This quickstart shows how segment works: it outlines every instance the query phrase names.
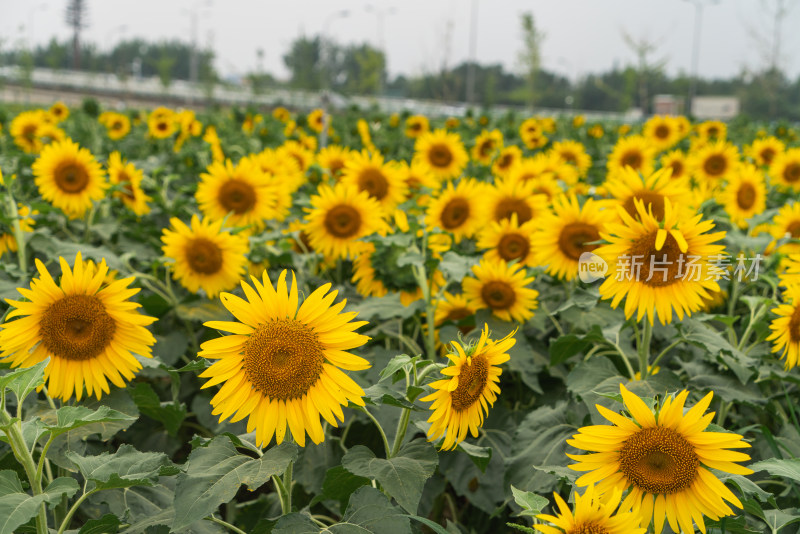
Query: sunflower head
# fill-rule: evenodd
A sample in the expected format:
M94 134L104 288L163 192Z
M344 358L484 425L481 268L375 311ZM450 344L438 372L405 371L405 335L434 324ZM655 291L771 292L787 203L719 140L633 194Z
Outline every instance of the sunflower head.
M640 527L640 516L628 509L621 508L622 491L615 491L605 494L600 494L593 485L589 485L582 495L575 494L575 502L572 511L559 494L553 493L558 509L557 515L539 514L536 518L547 521L550 525L534 525L534 529L547 534L645 534L646 528Z
M463 291L471 306L477 309L490 309L494 315L505 321L514 321L524 322L533 317L534 311L538 306L537 297L539 292L527 287L535 278L527 276L527 270L517 263L508 263L504 261L489 261L484 259L477 265L473 266L472 270L474 277L465 278L462 283Z
M414 160L426 166L441 180L448 180L459 176L468 162L469 158L459 135L442 129L438 129L421 135L416 141Z

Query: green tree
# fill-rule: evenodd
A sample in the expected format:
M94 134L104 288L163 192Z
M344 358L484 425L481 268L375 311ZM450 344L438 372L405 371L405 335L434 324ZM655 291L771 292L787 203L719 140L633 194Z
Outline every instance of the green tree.
M528 98L528 106L533 107L535 103L536 77L540 69L541 58L540 55L540 45L545 35L536 28L535 21L533 14L529 12L523 14L521 19L523 38L523 48L519 55L519 61L523 68L527 80Z
M66 24L73 30L73 68L79 71L81 61L80 34L82 30L88 27L88 6L85 0L69 0L66 8L65 17Z
M309 38L303 36L296 39L291 43L289 51L283 57L284 63L290 72L290 84L293 88L312 90L320 90L324 71L322 67L322 42L319 37ZM330 57L333 54L326 54Z

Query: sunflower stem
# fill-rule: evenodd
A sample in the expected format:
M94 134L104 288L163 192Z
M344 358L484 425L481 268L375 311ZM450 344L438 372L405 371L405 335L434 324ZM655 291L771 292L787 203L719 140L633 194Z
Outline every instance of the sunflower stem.
M91 236L91 229L92 225L96 212L96 205L92 202L92 206L86 218L86 221L83 242L88 243Z
M24 470L29 481L33 496L42 494L41 482L41 478L37 478L37 469L32 456L30 452L25 445L21 430L21 421L18 420L12 423L10 415L4 409L0 414L0 422L4 427L3 429L8 438L8 442L13 454ZM48 531L46 510L43 502L39 508L35 521L37 534L47 534Z
M652 335L652 330L653 326L649 320L645 320L640 343L638 349L640 378L643 382L647 378L648 372L648 366L650 354L650 346Z
M391 452L388 458L391 458L397 455L402 445L409 423L411 411L410 409L404 408L403 413L398 423L397 431L391 451Z
M290 512L287 501L286 496L286 489L280 477L276 476L271 476L273 482L277 490L279 499L281 505L282 515L286 515Z
M286 503L287 511L284 513L291 513L292 509L292 505L293 465L293 461L290 461L288 464L283 477L283 482L286 493Z
M738 349L741 351L745 346L749 340L751 335L754 324L761 320L761 319L767 310L767 306L761 304L755 311L754 313L751 309L750 320L741 337L738 344Z
M244 531L229 523L212 515L205 518L203 518L209 521L220 525L233 532L237 534L246 534Z
M672 343L667 347L660 352L652 362L651 369L656 367L656 366L660 361L668 352L681 343L681 339Z
M72 518L82 503L90 496L100 490L96 489L86 492L84 484L84 492L81 496L73 505L69 510L66 515L58 530L57 534L62 534L67 529Z
M25 237L21 227L19 215L17 208L17 204L9 189L6 195L6 211L12 221L14 237L17 245L17 256L19 267L23 274L27 273L27 257Z
M391 457L391 448L388 442L386 434L381 425L378 421L365 407L359 406L356 409L366 414L370 420L371 420L378 430L383 442L387 459ZM348 425L342 437L342 443L346 434L349 430L350 426Z

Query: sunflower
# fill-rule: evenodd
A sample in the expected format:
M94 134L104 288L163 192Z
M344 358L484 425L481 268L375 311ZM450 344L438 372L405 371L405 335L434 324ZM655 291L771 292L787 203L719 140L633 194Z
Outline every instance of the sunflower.
M317 153L317 162L326 172L330 176L337 181L341 178L342 173L351 155L351 151L346 147L335 145L328 145Z
M482 207L482 194L486 188L483 184L472 178L460 179L456 187L450 181L436 198L432 199L427 208L426 221L430 231L439 228L444 231L452 234L456 244L464 238L471 238L477 232L484 220L484 211Z
M636 171L646 175L652 174L653 168L653 164L654 150L652 146L644 137L635 135L620 138L615 145L607 160L607 168L610 173L615 173L625 167L629 167Z
M789 239L796 240L800 239L800 203L791 203L780 208L777 215L772 219L772 223L769 228L771 234L776 240L785 239ZM800 244L793 242L782 244L775 252L787 254L793 254L800 253Z
M346 301L333 304L338 291L329 292L332 284L325 284L314 291L299 305L298 287L293 272L291 288L287 287L285 269L279 277L275 288L265 270L261 281L252 276L253 287L242 281L242 288L247 300L228 293L222 293L219 298L237 321L207 321L204 326L232 334L202 343L199 356L217 361L199 376L210 379L201 387L206 388L223 383L217 394L212 398L213 414L234 422L247 418L247 432L255 430L257 446L268 446L274 434L277 443L283 442L288 428L297 445L305 446L306 434L316 445L326 438L320 422L320 415L334 428L345 419L341 407L353 403L363 407L364 391L341 370L359 371L371 367L368 361L347 351L364 345L370 338L353 331L368 323L364 321L353 322L357 312L342 312Z
M277 150L278 155L282 157L288 157L292 158L296 161L301 172L303 175L314 161L314 156L313 151L309 149L301 143L297 141L290 140L283 143Z
M516 145L511 145L501 149L495 158L491 169L493 174L500 178L504 178L508 176L512 168L523 159L522 152Z
M0 356L13 367L30 367L50 357L44 374L50 396L67 401L74 395L79 401L85 392L98 398L110 392L108 381L121 388L125 388L125 380L130 381L142 366L134 355L151 358L151 347L155 342L154 336L144 327L157 319L139 314L136 310L140 305L129 300L139 289L128 288L134 277L117 280L107 280L108 268L104 260L97 266L90 262L84 262L79 251L72 270L63 256L59 258L62 272L60 284L56 284L42 262L36 259L39 277L32 280L29 289L17 289L26 301L7 301L14 309L6 317L22 317L0 325L0 344L3 348Z
M531 117L522 122L519 129L520 138L522 139L526 147L532 150L543 147L547 144L548 140L544 132L543 126L537 117Z
M313 249L328 257L343 258L355 256L363 244L357 240L374 233L386 231L386 224L383 220L383 211L377 201L365 193L345 184L340 183L332 187L325 185L320 186L316 195L310 198L311 208L306 208L308 222L305 230Z
M619 508L623 492L617 491L604 495L597 492L594 485L589 485L581 496L575 493L575 503L572 511L565 502L557 493L553 494L560 512L556 516L544 514L538 514L537 518L548 522L555 526L535 524L534 529L546 534L646 534L646 528L640 527L640 517L632 511Z
M310 129L317 133L321 133L325 126L325 114L324 110L320 109L315 109L308 114L307 118L307 122Z
M486 190L485 197L485 203L488 217L492 220L498 221L510 218L512 214L516 214L518 222L522 224L539 216L547 210L547 196L540 194L534 194L535 182L510 179L497 180L494 185Z
M554 199L552 212L547 210L536 223L537 228L531 239L532 248L535 252L534 262L539 265L547 265L547 272L555 277L571 280L578 275L580 257L585 253L592 252L600 246L594 242L601 241L600 233L604 231L606 224L615 218L612 210L602 210L597 202L588 198L581 208L575 195L563 195Z
M478 428L482 426L485 416L500 392L498 382L503 370L499 366L510 359L508 352L515 344L514 331L498 341L490 340L488 326L485 325L478 343L464 347L458 342L451 343L456 352L446 355L452 364L440 371L445 378L433 382L429 385L435 391L419 400L432 403L430 408L433 412L428 420L431 424L428 434L429 441L433 441L444 435L441 449L453 449L466 438L468 431L474 437L478 437Z
M417 203L422 205L427 198L427 195L419 195L424 188L435 191L441 188L441 183L427 165L412 161L410 164L402 160L397 162L397 167L399 175L403 178L407 188L407 199L417 195Z
M11 122L9 132L14 139L15 144L26 153L37 153L41 151L42 145L39 139L38 131L49 119L43 110L23 111L15 117Z
M477 309L487 308L492 310L493 314L503 320L524 322L533 317L534 311L538 306L537 298L538 291L525 287L534 281L534 277L528 277L525 269L520 264L510 264L500 261L491 262L484 259L478 264L472 267L472 273L476 276L465 278L462 282L463 291L471 306Z
M522 265L530 267L534 266L535 250L532 240L535 225L535 221L529 221L521 225L518 224L516 214L512 214L511 218L492 222L480 232L476 245L479 250L486 250L484 258L489 261L517 261Z
M675 119L669 116L664 116L656 115L647 120L643 127L643 135L658 152L662 151L670 148L682 139Z
M32 167L35 182L42 197L56 207L62 209L67 216L74 219L82 216L92 205L92 201L102 199L108 186L104 178L104 174L100 165L88 149L79 147L77 143L68 139L45 147Z
M503 134L497 129L490 131L484 129L476 139L474 145L471 150L471 154L472 160L477 162L483 165L487 165L491 164L494 157L497 152L503 148Z
M149 115L147 123L148 125L148 132L150 136L155 139L165 139L170 137L177 132L177 125L174 114L171 110L162 107L155 110Z
M171 228L165 228L161 239L164 244L162 248L163 253L173 265L173 277L190 292L196 293L202 288L210 299L215 297L222 291L233 289L240 280L246 270L247 260L246 255L249 247L247 237L241 233L234 235L222 229L223 220L212 221L207 217L202 221L194 214L189 227L175 216L170 220Z
M274 118L282 123L284 123L291 119L291 113L285 107L279 106L274 109L272 113L273 118Z
M415 139L430 131L430 127L428 118L422 115L414 115L407 118L405 124L405 134L407 138Z
M714 120L715 121L706 121L697 125L696 126L696 132L700 140L712 142L725 140L727 135L727 126L722 122Z
M567 443L575 448L592 452L585 455L567 455L579 463L568 466L575 471L586 472L575 483L580 487L596 484L598 492L629 492L620 508L637 512L645 526L654 525L654 533L660 534L666 519L674 532L695 532L692 521L705 533L704 515L716 520L734 513L723 500L741 508L741 502L709 469L743 475L753 472L735 463L751 459L748 455L727 449L750 448L741 435L725 432L704 432L715 414L705 414L714 393L709 393L684 414L684 405L689 393L685 390L665 400L659 409L654 411L621 384L620 389L624 403L633 420L599 405L596 409L614 425L594 425L581 428Z
M641 175L629 167L623 167L617 171L609 174L604 186L606 190L625 210L632 217L637 218L636 200L642 201L647 211L651 210L656 219L660 220L664 218L666 199L670 200L673 206L682 206L688 204L692 198L688 180L671 180L669 169L662 169L645 175Z
M357 120L356 126L359 137L360 137L363 148L364 149L371 152L376 151L376 148L373 143L372 140L369 123L363 118Z
M791 190L795 192L800 191L800 148L791 148L776 155L773 160L769 168L769 172L773 184L783 190Z
M686 154L680 150L673 150L663 155L660 159L661 168L664 169L668 168L672 171L670 175L671 179L678 180L687 178L689 175L688 159Z
M727 179L735 172L740 162L740 158L738 150L735 146L723 140L711 142L695 151L690 158L691 165L695 179L699 182L717 181Z
M441 180L448 180L459 176L468 162L469 158L459 135L442 129L438 129L421 135L416 141L415 146L414 160L427 166L436 177Z
M441 298L436 299L435 304L434 324L437 328L448 321L457 323L474 315L477 309L470 305L469 301L463 293L459 294L454 294L444 291ZM462 330L462 333L467 333Z
M787 286L782 297L782 303L771 310L777 317L770 324L771 333L767 340L773 342L772 353L781 352L781 358L785 358L785 370L796 367L800 358L800 285L795 283Z
M200 175L201 181L198 185L195 196L201 211L206 217L216 220L221 220L227 216L227 225L236 227L251 226L250 231L258 229L262 226L264 220L274 217L277 205L276 190L264 173L249 160L243 158L235 167L230 160L223 162L214 162L207 168L207 172Z
M270 148L265 148L262 152L255 154L251 154L248 159L258 168L270 178L268 181L277 183L290 193L297 191L306 181L305 173L301 169L296 159L285 152L277 151Z
M25 233L33 232L35 220L32 216L40 214L37 210L33 210L28 206L18 203L17 206L17 215L21 231ZM13 233L4 233L0 229L0 258L6 252L17 252L19 246ZM0 185L3 185L2 173L0 171Z
M725 247L713 244L725 236L725 232L706 233L714 227L713 221L701 220L703 215L688 216L673 207L670 201L665 199L664 219L656 219L645 207L644 202L636 199L638 218L634 219L621 206L617 211L623 223L608 223L601 237L610 243L600 247L594 252L608 263L609 272L614 274L606 279L599 288L601 299L612 299L611 307L616 308L627 295L624 311L627 319L638 309L637 322L646 315L651 325L656 314L663 325L672 321L673 307L679 319L701 308L710 291L718 291L719 268L712 263L713 259L721 257Z
M755 139L749 146L745 148L745 153L753 160L756 165L769 167L772 163L774 158L785 150L785 144L773 136L760 139Z
M585 176L590 168L592 163L591 158L586 152L584 145L580 142L568 140L553 143L550 152L557 157L559 162L570 165L576 168L579 176Z
M52 105L49 110L49 114L52 118L55 123L59 123L65 120L69 117L70 112L68 107L61 101L58 101Z
M407 185L395 166L389 163L385 163L382 155L376 152L370 153L363 151L359 153L355 151L342 170L341 183L355 188L360 191L365 192L379 203L385 213L390 213L399 204L405 200L407 193Z
M737 172L733 174L719 197L719 201L729 215L733 223L744 229L748 227L747 219L762 213L766 205L766 188L762 171L752 164L747 163L740 166Z
M141 183L143 176L142 170L136 168L133 164L122 159L119 152L115 151L109 157L107 164L110 184L120 186L120 191L115 192L114 196L121 198L126 207L139 216L149 213L150 209L147 203L153 199L145 194L141 187Z

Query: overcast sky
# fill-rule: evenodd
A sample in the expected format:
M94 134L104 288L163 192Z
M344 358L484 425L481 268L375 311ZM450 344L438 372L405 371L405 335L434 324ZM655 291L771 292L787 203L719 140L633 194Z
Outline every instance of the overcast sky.
M310 36L326 31L329 37L341 43L368 43L386 48L390 75L436 72L445 64L452 66L469 58L470 15L473 4L477 6L476 58L481 63L502 63L508 70L519 71L518 54L522 46L520 16L527 11L533 12L537 26L545 35L541 48L542 66L572 78L636 62L635 54L621 37L623 32L658 45L653 59L665 59L668 73L691 72L695 4L685 0L373 0L135 0L88 0L90 24L83 37L106 49L122 39L137 37L153 40L177 37L190 39L192 11L197 11L199 44L215 49L218 69L225 75L241 75L256 68L258 47L264 50L264 69L281 77L288 75L281 58L294 38L302 34ZM738 74L742 69L759 70L765 63L763 48L771 44L774 27L768 10L779 0L695 0L704 3L699 72L703 77L723 77ZM66 0L0 0L0 44L3 48L24 46L33 36L34 43L44 43L54 36L63 40L71 35L64 21ZM800 0L785 0L793 7L783 20L781 65L792 79L800 73Z

